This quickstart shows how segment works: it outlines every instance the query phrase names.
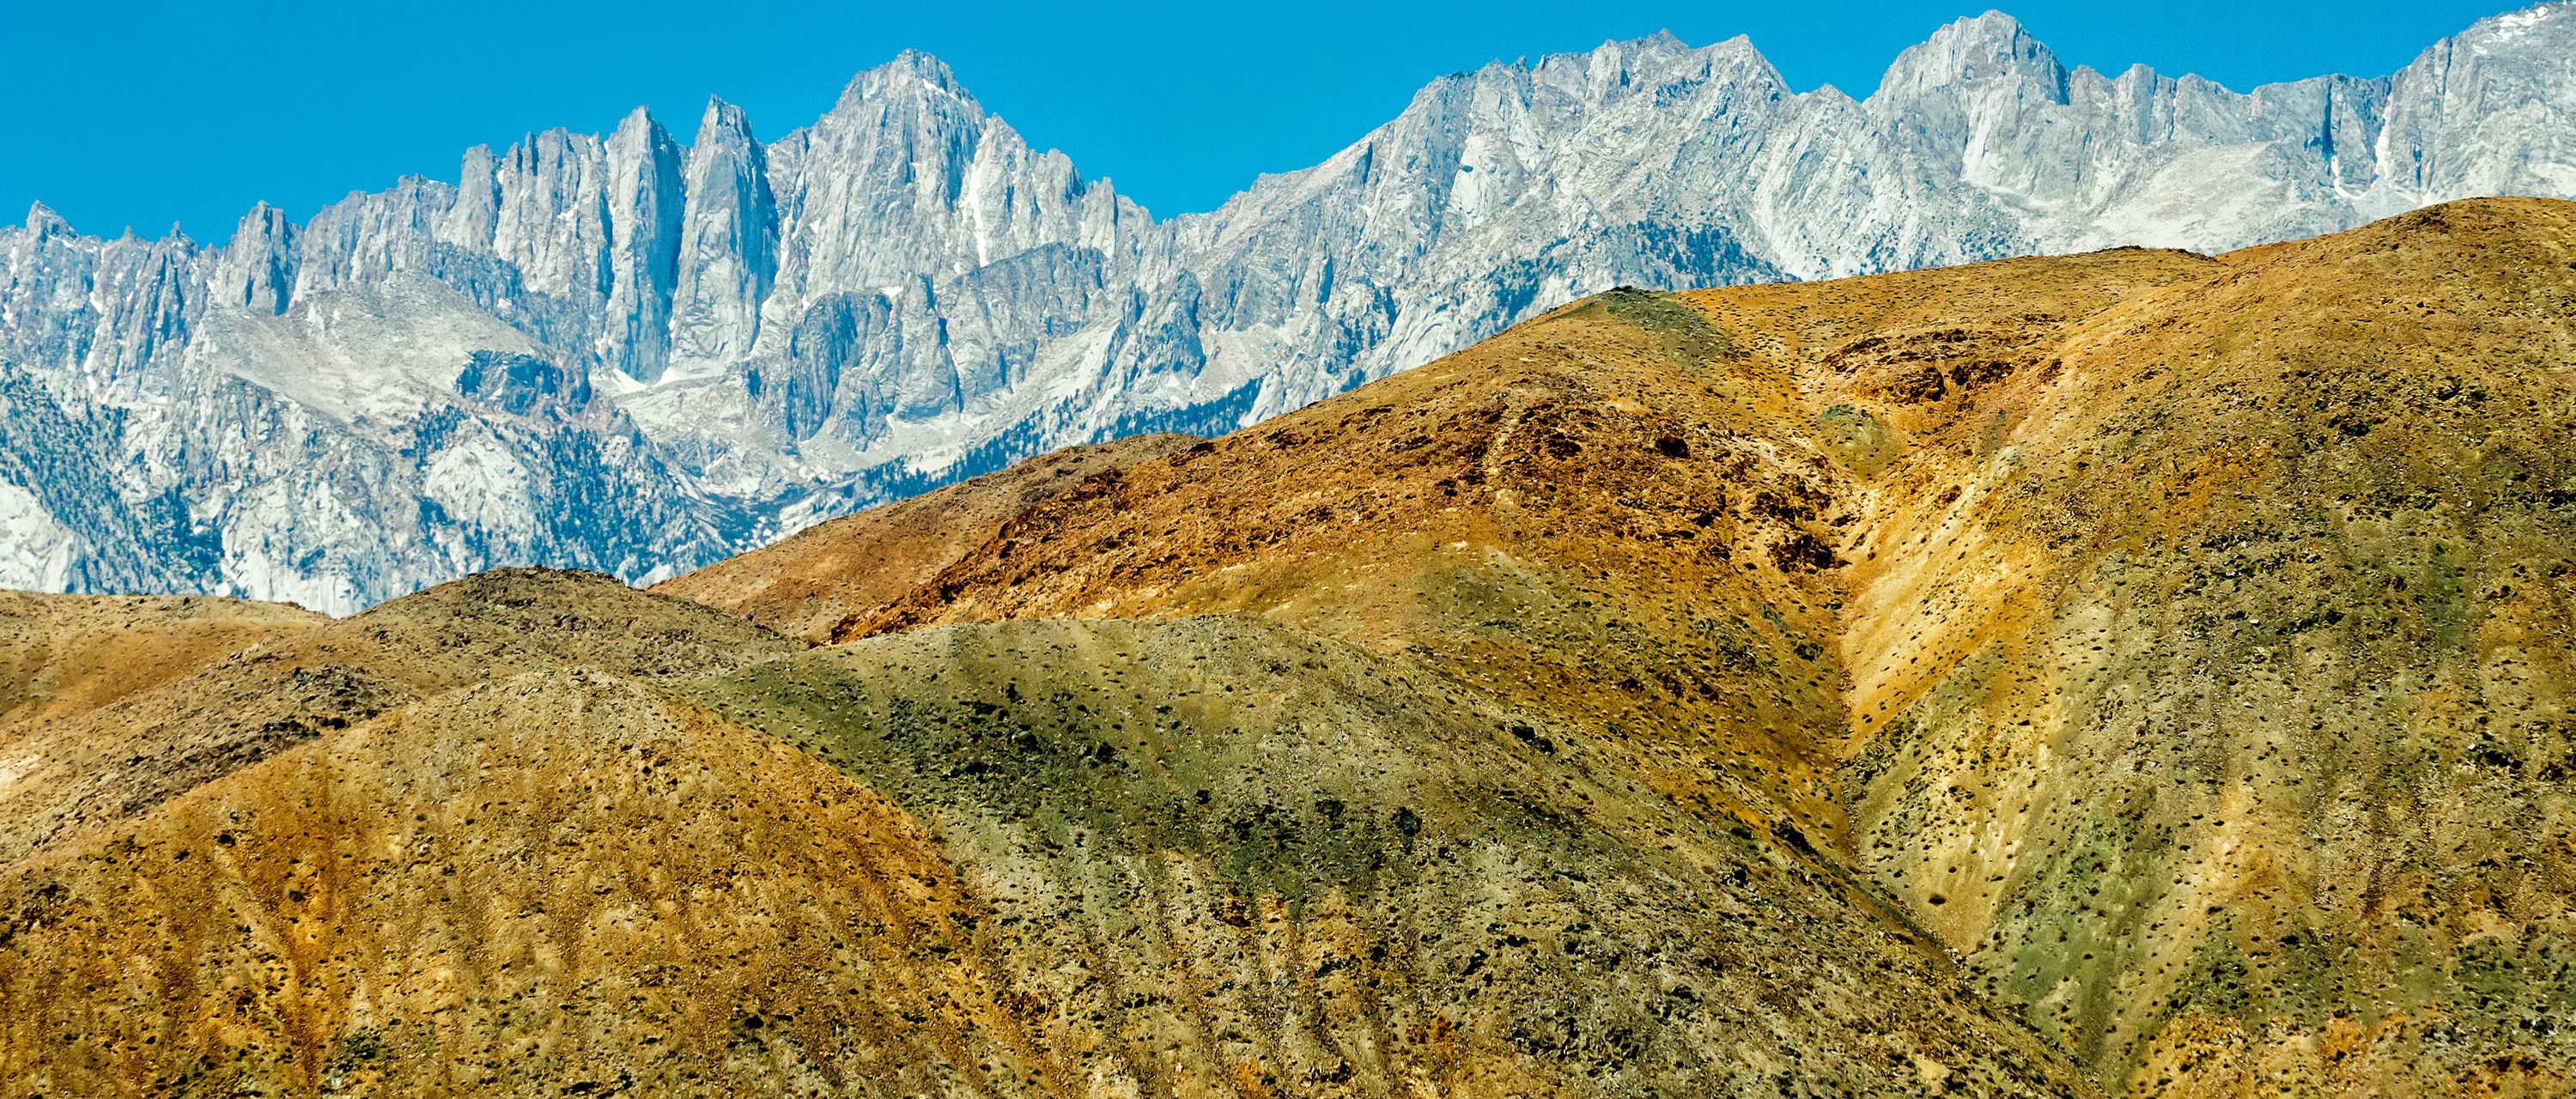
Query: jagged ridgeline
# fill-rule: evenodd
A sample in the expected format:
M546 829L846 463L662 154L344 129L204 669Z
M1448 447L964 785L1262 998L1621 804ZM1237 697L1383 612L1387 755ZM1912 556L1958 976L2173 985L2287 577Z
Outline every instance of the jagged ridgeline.
M1664 36L1438 79L1395 119L1315 168L1259 180L1218 210L1160 221L986 112L936 59L913 53L860 76L821 120L763 143L737 108L712 102L685 143L640 110L603 138L557 130L466 156L454 183L417 178L325 208L303 225L261 206L222 244L85 237L42 208L0 236L0 584L30 589L231 593L344 613L483 568L535 562L658 580L865 505L910 495L1059 447L1154 431L1217 435L1446 354L1585 293L1830 277L2135 243L2210 252L2328 232L2439 200L2490 194L2576 195L2576 10L2556 3L2482 21L2388 78L2324 77L2237 93L2193 77L2070 70L2002 14L1960 21L1901 55L1866 100L1829 87L1798 94L1742 39L1695 50Z
M2130 248L1852 279L1667 293L1623 288L1566 304L1459 353L1213 440L1166 434L1071 449L844 519L641 591L599 574L500 569L333 620L299 608L206 597L13 595L0 619L0 1099L71 1095L1827 1096L2544 1096L2575 1087L2576 729L2576 203L2531 199L2454 202L2330 236L2220 255ZM491 359L483 376L542 392L543 370Z

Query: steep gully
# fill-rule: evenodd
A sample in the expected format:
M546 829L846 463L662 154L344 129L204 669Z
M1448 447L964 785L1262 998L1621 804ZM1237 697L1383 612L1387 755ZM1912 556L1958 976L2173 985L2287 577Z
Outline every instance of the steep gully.
M2014 1007L2114 1092L2237 1095L2247 1089L2558 1094L2569 1049L2547 1020L2568 1001L2569 859L2569 519L2570 207L2548 202L2475 202L2439 207L2340 235L2204 259L2172 254L2153 279L2030 278L2006 263L1912 278L1684 294L1752 361L1777 366L1833 465L1817 481L1842 564L1830 630L1842 739L1823 743L1847 823L1832 842L1936 932L1987 995Z

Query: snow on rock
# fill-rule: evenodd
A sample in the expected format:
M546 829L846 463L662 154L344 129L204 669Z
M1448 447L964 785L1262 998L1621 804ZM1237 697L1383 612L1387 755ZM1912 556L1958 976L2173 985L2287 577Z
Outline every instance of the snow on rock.
M86 237L40 204L0 244L0 585L57 589L219 591L348 611L471 571L518 562L591 567L639 580L697 566L820 520L1063 445L1152 429L1218 433L1435 358L1572 298L1624 284L1669 287L1824 277L2129 244L2213 251L2326 232L2434 202L2487 194L2576 195L2576 4L2556 2L2481 21L2386 78L2331 76L2237 92L2197 77L2071 68L2001 12L1957 21L1900 55L1865 101L1830 87L1799 94L1742 38L1696 49L1665 35L1436 79L1396 117L1315 167L1261 178L1217 210L1160 221L1056 152L1033 149L931 56L912 52L858 76L815 124L761 143L741 109L711 100L686 147L639 108L605 138L554 130L465 154L454 184L415 177L332 205L301 226L262 204L222 244Z
M57 590L71 579L70 565L76 539L74 533L55 520L35 494L18 485L0 482L0 587L28 590Z

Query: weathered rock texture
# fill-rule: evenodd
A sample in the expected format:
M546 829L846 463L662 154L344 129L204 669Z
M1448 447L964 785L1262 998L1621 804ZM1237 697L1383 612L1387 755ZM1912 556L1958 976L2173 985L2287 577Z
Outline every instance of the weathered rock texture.
M536 563L659 580L848 511L1000 468L1020 456L1159 429L1216 435L1444 355L1585 293L1830 277L2125 244L2220 251L2336 230L2433 202L2495 193L2576 198L2576 5L2551 3L2481 21L2387 78L2324 77L2237 93L2198 78L2071 69L2000 12L1954 23L1900 56L1865 101L1829 87L1799 94L1743 39L1693 49L1665 35L1438 79L1394 119L1318 166L1258 180L1218 210L1160 221L989 114L936 59L912 53L861 75L816 123L762 143L738 108L711 101L686 147L640 110L605 138L554 130L465 155L454 183L416 178L330 206L301 226L263 205L222 245L84 237L40 206L0 244L0 584L57 590L206 592L295 601L338 615L481 568Z
M1162 438L1062 454L812 531L640 593L604 576L504 570L342 619L229 601L26 597L9 605L0 804L0 1099L69 1094L1212 1095L2553 1095L2569 1091L2570 719L2565 713L2575 595L2576 204L2482 199L2226 256L2130 249L1807 284L1595 295L1436 362L1214 440Z

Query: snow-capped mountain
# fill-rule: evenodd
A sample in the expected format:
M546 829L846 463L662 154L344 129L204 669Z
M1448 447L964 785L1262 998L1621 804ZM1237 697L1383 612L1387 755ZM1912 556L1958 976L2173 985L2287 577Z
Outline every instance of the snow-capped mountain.
M1621 284L1667 287L1832 276L2126 244L2218 250L2330 231L2438 201L2493 194L2576 197L2576 3L2553 3L2481 21L2387 78L2331 76L2237 93L2198 78L2069 69L2006 15L1960 20L1900 56L1865 101L1829 87L1800 95L1742 38L1695 50L1666 35L1436 80L1400 115L1317 167L1261 179L1216 211L1161 221L987 113L937 60L914 52L860 76L816 124L762 144L738 108L711 102L686 146L640 109L605 138L550 130L501 153L470 149L455 184L418 178L332 205L301 226L261 205L224 245L83 237L41 205L0 241L0 587L202 591L299 601L337 614L487 566L535 562L655 579L760 544L807 523L1067 444L1145 430L1223 431L1432 359L1568 299Z

